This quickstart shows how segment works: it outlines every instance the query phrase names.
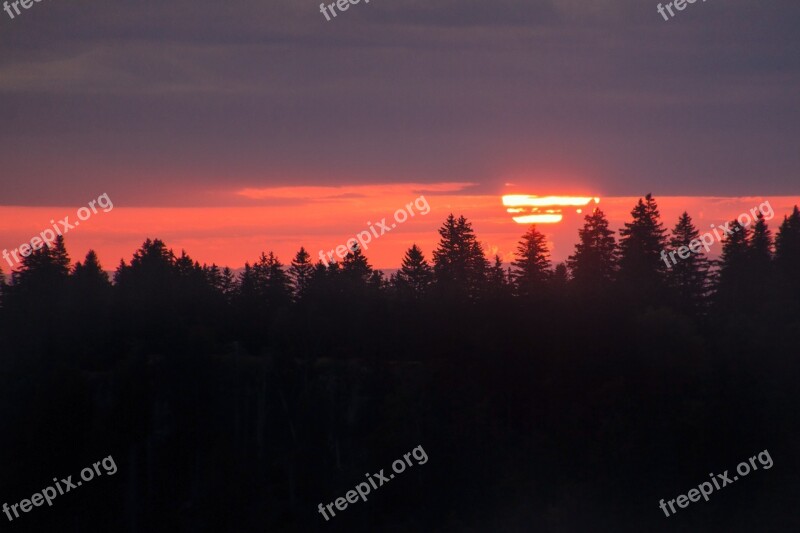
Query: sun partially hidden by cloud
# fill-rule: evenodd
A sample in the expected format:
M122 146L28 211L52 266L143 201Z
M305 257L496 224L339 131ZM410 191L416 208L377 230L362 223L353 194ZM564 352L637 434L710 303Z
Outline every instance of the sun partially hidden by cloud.
M507 207L507 213L520 214L511 218L519 224L552 224L562 222L564 208L577 207L576 213L582 213L581 207L586 207L592 200L596 205L601 200L597 197L555 196L540 197L533 195L512 194L502 196L503 205Z

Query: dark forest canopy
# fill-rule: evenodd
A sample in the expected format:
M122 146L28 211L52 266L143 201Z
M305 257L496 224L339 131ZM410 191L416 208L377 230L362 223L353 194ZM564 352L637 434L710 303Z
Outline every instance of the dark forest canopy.
M438 231L440 238L437 249L427 252L414 245L408 249L397 272L388 277L372 267L361 249L356 247L339 263L314 263L302 246L287 265L269 251L237 273L215 265L201 265L183 251L178 255L159 239L147 239L128 262L121 261L110 280L93 250L83 260L72 265L61 236L52 247L39 248L26 258L3 285L0 330L12 347L35 350L57 345L59 351L87 355L106 346L163 350L227 350L231 342L252 354L273 350L301 351L289 335L330 335L338 339L325 348L327 356L363 356L363 343L354 337L374 335L380 349L398 357L400 348L376 333L382 319L407 326L427 315L450 315L455 325L459 314L494 308L501 315L529 313L532 323L554 322L553 335L588 306L603 306L607 317L636 317L649 308L694 321L695 327L736 319L753 311L764 324L792 323L800 292L800 210L786 214L774 234L762 215L745 227L732 220L719 260L708 259L702 246L683 254L700 237L689 213L683 213L670 231L661 220L655 199L649 194L639 201L617 236L600 208L586 214L575 248L565 263L551 264L544 235L533 225L520 238L515 259L507 269L496 255L490 262L471 223L463 216L449 215ZM44 332L33 324L50 324ZM498 316L485 321L491 328ZM361 331L352 324L365 324Z
M699 234L687 212L671 227L661 221L655 200L649 194L632 209L631 219L616 236L599 208L588 214L568 261L553 266L542 233L532 225L520 238L515 260L507 269L497 257L489 260L470 221L451 214L441 226L436 250L407 249L400 269L387 279L357 248L337 264L314 263L302 247L288 264L266 251L239 273L174 253L161 239L148 240L109 277L92 251L73 266L62 239L29 255L3 286L0 313L0 412L8 438L0 439L0 489L11 501L41 489L42 482L113 453L120 474L97 483L57 509L25 517L36 531L314 531L323 525L334 531L528 531L532 522L549 531L669 531L682 519L686 530L777 531L792 520L798 427L796 375L800 375L796 346L800 320L800 211L795 207L773 230L762 217L724 239L718 262L697 252L669 267L660 253L688 246ZM417 445L423 445L431 460L356 510L325 524L316 507ZM687 512L665 519L656 503L768 447L776 467Z

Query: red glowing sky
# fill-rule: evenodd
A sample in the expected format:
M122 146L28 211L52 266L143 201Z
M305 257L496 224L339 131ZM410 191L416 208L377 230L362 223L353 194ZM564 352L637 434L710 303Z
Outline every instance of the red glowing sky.
M122 259L129 260L134 250L147 238L162 238L177 254L183 248L197 261L239 268L247 261L252 263L262 251L273 251L287 264L302 244L316 260L320 250L329 251L386 218L387 227L394 223L394 213L424 195L412 209L415 215L368 244L366 254L373 266L386 269L396 268L406 249L416 242L429 259L438 239L437 229L449 213L465 215L472 223L488 255L499 254L504 262L512 261L516 244L526 227L513 221L498 194L473 194L466 183L413 184L398 183L333 187L280 187L234 190L232 194L259 204L233 207L129 207L109 193L115 207L108 212L100 211L64 235L72 260L80 260L89 248L97 250L104 268L111 271ZM767 201L776 214L770 225L774 230L794 204L800 204L800 197L674 197L656 197L666 227L671 228L682 211L688 211L701 232L731 219ZM68 216L73 223L80 205L38 207L0 207L0 248L12 250L50 226L48 221ZM572 252L583 217L572 208L566 208L561 223L540 225L548 240L554 261L562 261ZM600 197L599 206L609 217L612 229L617 230L628 218L637 197ZM5 260L1 265L6 274L11 267ZM533 190L513 190L535 195Z

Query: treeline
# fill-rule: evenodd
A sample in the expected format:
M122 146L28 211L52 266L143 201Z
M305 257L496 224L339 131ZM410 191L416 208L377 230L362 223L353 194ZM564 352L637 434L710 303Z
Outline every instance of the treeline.
M450 215L439 229L440 241L429 262L416 244L407 250L399 270L388 278L373 268L357 245L340 263L314 263L303 247L286 266L271 252L263 254L236 276L230 268L199 264L182 251L179 257L160 240L146 240L128 264L122 260L110 281L93 250L72 267L61 236L53 246L35 250L11 273L9 285L2 277L2 310L6 335L46 344L48 335L30 339L25 325L45 322L61 341L77 334L76 342L96 344L104 332L116 335L126 330L149 343L186 331L195 343L242 341L255 352L269 341L271 329L282 329L293 307L309 316L341 313L341 305L363 311L410 306L494 303L513 299L525 304L550 305L565 299L611 299L632 309L668 307L694 319L706 316L712 307L759 309L766 312L763 302L781 303L776 308L787 310L797 301L800 269L800 210L784 216L774 240L763 213L747 228L733 219L719 261L709 261L701 246L684 258L669 262L667 254L698 241L700 234L688 213L683 213L669 233L663 226L655 199L649 194L639 201L616 238L600 208L586 215L574 252L565 263L552 266L544 236L534 225L521 237L514 262L506 270L497 255L490 262L469 220ZM95 328L89 335L81 325L89 323Z

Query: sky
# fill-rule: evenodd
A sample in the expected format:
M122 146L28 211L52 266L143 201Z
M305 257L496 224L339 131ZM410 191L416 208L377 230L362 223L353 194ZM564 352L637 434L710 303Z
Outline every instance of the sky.
M513 222L500 203L503 194L596 196L621 214L611 226L619 225L638 197L651 191L659 200L668 227L683 207L710 224L730 219L768 197L785 212L800 196L800 3L793 1L712 0L690 4L666 22L650 0L374 0L358 3L328 22L319 10L319 2L304 0L210 2L206 0L145 1L42 0L12 19L0 10L0 248L13 248L105 192L114 201L114 210L96 215L65 237L74 259L95 247L106 268L112 268L148 237L159 237L200 260L238 267L273 248L286 263L301 244L313 252L330 248L423 194L432 208L376 240L367 254L377 267L396 267L406 246L419 241L430 257L438 227L450 211L470 217L487 249L508 257L525 228ZM573 244L581 216L548 228L556 260L564 258Z

